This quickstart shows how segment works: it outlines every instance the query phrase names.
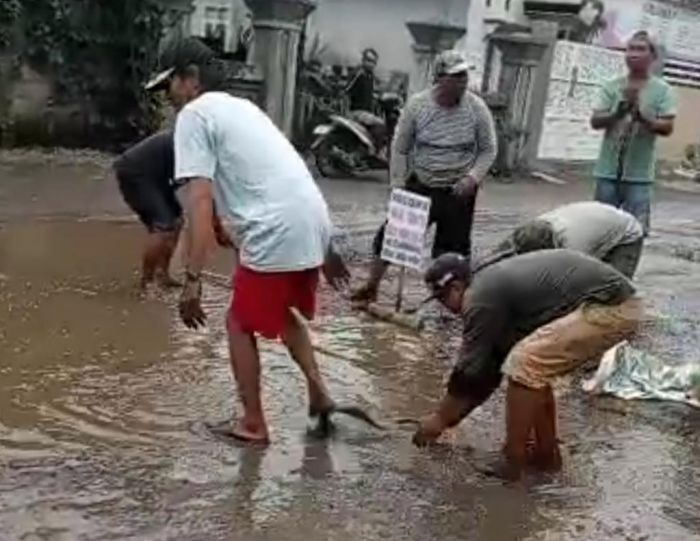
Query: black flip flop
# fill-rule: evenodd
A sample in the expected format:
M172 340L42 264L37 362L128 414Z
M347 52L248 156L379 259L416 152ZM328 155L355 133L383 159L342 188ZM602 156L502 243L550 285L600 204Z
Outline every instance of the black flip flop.
M317 415L318 421L316 426L308 429L307 434L311 437L317 439L326 439L331 437L336 432L336 427L330 418L330 414L326 412Z

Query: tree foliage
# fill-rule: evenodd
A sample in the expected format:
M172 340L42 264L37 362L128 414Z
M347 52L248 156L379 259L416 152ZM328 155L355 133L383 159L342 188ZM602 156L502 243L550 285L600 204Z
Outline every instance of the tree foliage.
M22 9L20 0L0 0L0 51L4 50L11 44L14 31Z
M156 56L163 29L163 7L155 0L0 0L0 14L8 7L12 7L12 23L0 18L0 39L10 39L10 32L2 29L13 26L17 38L13 48L20 60L50 78L54 85L54 101L57 105L79 103L89 120L92 142L98 146L106 146L115 141L133 140L147 130L152 119L153 108L143 90L143 84L156 62Z

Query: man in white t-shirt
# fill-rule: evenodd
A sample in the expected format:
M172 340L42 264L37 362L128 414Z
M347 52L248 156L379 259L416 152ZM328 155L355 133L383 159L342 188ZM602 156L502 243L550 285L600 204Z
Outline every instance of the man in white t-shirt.
M177 184L184 184L187 211L191 222L187 260L187 278L180 305L181 316L187 327L196 328L204 324L206 317L201 306L201 274L210 242L213 209L232 223L239 250L239 265L233 275L233 298L227 321L232 368L238 385L243 411L243 416L225 431L227 435L246 442L266 443L269 438L260 396L260 366L256 336L282 340L307 378L311 416L325 416L335 407L317 366L307 326L301 316L311 320L314 314L317 286L321 269L332 285L339 286L347 277L347 270L330 248L331 222L325 201L301 157L268 117L253 103L216 90L221 86L222 71L217 61L199 47L184 43L173 61L174 67L164 72L161 78L168 81L170 98L179 111L175 131L175 176Z

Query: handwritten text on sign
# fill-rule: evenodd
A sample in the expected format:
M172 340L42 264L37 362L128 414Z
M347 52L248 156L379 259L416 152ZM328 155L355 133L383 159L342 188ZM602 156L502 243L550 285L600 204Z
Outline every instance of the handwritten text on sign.
M430 199L401 189L393 189L390 198L387 223L381 257L384 261L421 271L425 260L425 237L429 219L430 205Z

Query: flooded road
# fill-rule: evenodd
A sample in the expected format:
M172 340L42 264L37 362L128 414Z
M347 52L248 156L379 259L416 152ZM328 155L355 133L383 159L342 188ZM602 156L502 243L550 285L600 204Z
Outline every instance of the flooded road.
M429 451L412 448L409 428L393 427L384 434L342 418L335 438L322 443L307 436L305 388L296 367L276 342L262 342L264 393L273 442L268 449L237 448L210 436L203 424L230 418L235 404L223 320L229 294L224 284L208 284L204 292L210 327L198 333L185 330L175 314L176 292L143 301L133 292L141 231L135 224L67 217L68 205L58 218L16 217L0 225L0 540L10 540L358 540L616 540L635 541L700 539L700 418L687 407L586 398L574 383L561 387L560 429L565 452L565 472L554 478L531 479L525 487L506 487L477 473L473 464L491 460L500 446L503 429L503 396L497 395L447 438L449 444ZM432 314L445 328L419 336L353 313L332 291L324 290L313 336L325 353L319 361L337 400L360 402L383 420L421 415L439 397L457 340L458 324L445 315ZM641 287L665 319L649 340L655 350L675 360L698 360L700 284L697 264L651 249L645 256L640 274ZM486 194L478 219L477 241L483 249L519 217L551 202L540 196L529 207L509 204L496 190ZM341 220L378 201L375 187L362 188L350 199L341 184L327 193ZM682 215L675 205L662 226L683 232L669 224ZM408 284L411 301L423 293L417 280ZM214 264L218 273L229 272L224 258ZM362 224L377 221L370 211Z

